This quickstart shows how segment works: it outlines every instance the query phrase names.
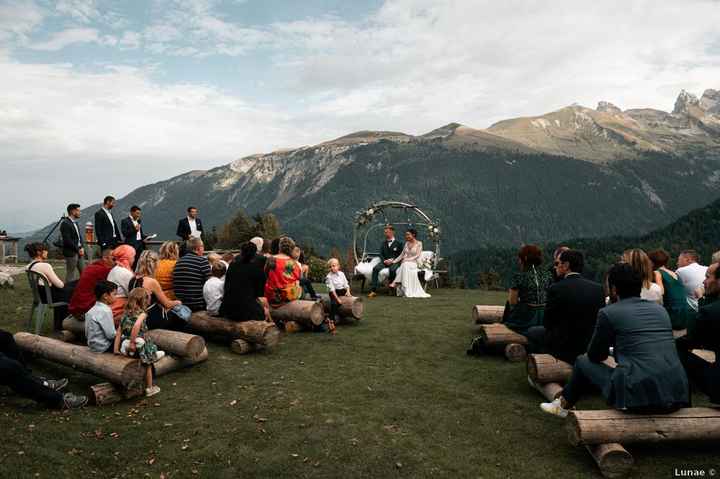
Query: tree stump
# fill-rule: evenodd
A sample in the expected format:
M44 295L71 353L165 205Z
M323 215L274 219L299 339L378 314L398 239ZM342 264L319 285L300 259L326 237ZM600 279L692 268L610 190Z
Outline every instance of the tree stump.
M320 325L325 319L325 313L323 305L321 301L316 302L303 300L292 301L284 305L277 308L271 308L271 315L274 320L281 320L285 322L294 321L305 327L309 328Z
M206 347L199 355L192 359L185 357L178 357L167 355L162 358L153 365L155 376L159 377L178 370L198 364L207 360L208 358L208 352Z
M472 316L475 324L487 324L500 323L503 318L505 308L503 306L475 305L472 311Z
M507 360L511 362L521 362L526 360L527 356L526 350L524 346L520 344L512 343L506 345L504 349L504 353Z
M54 339L27 333L20 332L15 334L15 341L21 349L40 357L102 377L113 383L122 385L129 389L139 387L144 383L145 369L139 360L107 353L93 353L85 346L70 344Z
M141 396L143 392L142 388L128 389L121 388L108 382L103 382L90 387L91 391L89 395L95 405L100 406L108 405L132 398Z
M351 296L339 296L340 303L340 307L337 314L342 318L351 318L357 320L361 320L364 312L364 304L362 298ZM323 304L325 314L329 316L331 303L329 295L325 294L326 295L320 295L320 299Z
M263 321L253 321L237 322L218 317L211 316L205 311L193 313L190 322L190 328L200 333L216 336L220 336L225 338L229 341L236 339L242 339L251 343L256 343L268 348L273 348L279 343L280 337L280 332L274 323Z
M248 342L242 339L237 339L232 341L230 345L231 349L234 353L243 355L244 354L248 354L258 350L259 348L258 344Z

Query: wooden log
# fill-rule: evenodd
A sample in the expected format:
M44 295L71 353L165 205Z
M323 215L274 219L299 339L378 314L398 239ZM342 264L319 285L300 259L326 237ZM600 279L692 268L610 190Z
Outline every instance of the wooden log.
M140 396L143 394L142 388L126 389L107 382L103 382L90 387L91 390L90 397L93 401L95 405L100 406L112 404L125 400Z
M475 324L487 324L500 323L503 318L505 308L502 306L474 305L472 312L472 316Z
M706 361L713 363L716 361L716 357L715 352L710 350L695 349L691 351L693 352L692 353Z
M704 441L720 439L720 409L704 407L682 409L670 414L630 414L616 410L570 411L567 423L568 438L572 445L589 444L620 443L624 444L665 442L670 441Z
M557 359L553 356L548 354L530 354L527 359L527 372L529 377L535 382L540 384L549 383L558 383L563 384L569 379L572 372L572 366L565 362Z
M199 355L194 358L178 357L167 355L162 358L153 365L155 374L155 376L159 377L178 370L181 369L192 366L205 361L208 359L208 352L206 347Z
M296 300L277 308L271 308L271 315L274 320L281 320L285 322L294 321L306 327L318 326L324 321L325 317L324 308L321 301L316 302L303 300Z
M218 317L211 316L206 312L202 311L193 313L190 322L190 328L195 331L200 333L224 337L228 340L241 339L251 343L256 343L268 348L276 347L280 339L280 332L274 323L263 321L253 321L237 322Z
M20 332L15 334L15 341L21 349L42 358L82 370L104 378L113 383L121 385L131 389L142 386L144 379L145 369L139 360L107 353L93 353L85 346L69 344L55 339L27 333Z
M351 318L357 320L361 320L364 312L364 304L362 298L351 296L339 296L340 303L340 307L337 314L342 318ZM329 316L331 303L329 295L325 294L326 295L320 295L320 299L323 304L325 314Z
M156 344L159 349L171 354L182 357L191 359L195 359L201 355L206 349L205 341L201 336L175 331L162 329L148 330L145 336Z
M632 456L621 444L615 443L604 443L606 444L589 445L585 445L586 449L594 459L604 477L613 479L625 476L629 473L634 464L634 460ZM559 383L550 382L543 384L536 383L532 385L546 400L551 401L562 391L562 387Z
M507 344L514 343L522 345L527 345L528 343L527 338L513 331L503 324L485 324L480 326L479 335L484 346L489 347L499 347L504 348Z
M255 343L251 343L246 341L242 339L236 339L231 342L230 347L233 352L237 354L249 354L261 348Z
M525 361L527 357L527 353L525 347L520 344L512 343L505 346L504 351L505 356L508 361L513 362L520 362Z

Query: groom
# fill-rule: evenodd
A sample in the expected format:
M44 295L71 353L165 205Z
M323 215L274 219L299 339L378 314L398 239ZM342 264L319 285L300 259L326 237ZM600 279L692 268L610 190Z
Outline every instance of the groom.
M373 298L377 295L376 291L378 287L380 271L385 268L389 268L389 272L388 281L392 282L395 278L396 272L400 265L399 263L393 265L392 261L402 253L403 248L403 244L395 239L395 231L393 225L387 225L384 230L385 240L382 245L380 255L381 262L374 267L372 272L371 291L367 298Z

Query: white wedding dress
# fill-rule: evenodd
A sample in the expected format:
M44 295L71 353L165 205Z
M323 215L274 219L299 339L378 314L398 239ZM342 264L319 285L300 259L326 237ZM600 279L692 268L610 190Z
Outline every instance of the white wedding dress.
M402 262L401 266L398 268L394 282L396 286L396 295L410 298L431 298L430 294L426 293L422 286L418 277L418 262L422 253L422 242L416 241L413 246L406 242L402 254L395 259L395 263Z

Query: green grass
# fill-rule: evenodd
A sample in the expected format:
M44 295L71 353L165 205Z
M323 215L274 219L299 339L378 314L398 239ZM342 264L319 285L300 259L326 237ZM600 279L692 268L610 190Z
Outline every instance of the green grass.
M365 318L360 323L340 327L337 335L301 333L285 336L276 352L238 356L222 345L211 345L208 362L157 380L163 391L156 397L68 412L50 412L12 395L4 387L0 393L0 428L5 439L0 446L0 476L5 477L184 477L234 478L239 477L326 477L330 478L443 477L501 478L512 477L599 477L596 466L584 449L569 446L561 420L543 415L538 408L540 398L526 383L523 364L512 364L495 357L466 357L465 350L475 330L469 317L473 303L499 304L505 299L503 294L461 290L433 290L431 300L407 300L382 296L366 302ZM716 456L717 444L631 447L637 465L633 477L671 477L673 466L709 464ZM23 329L31 297L22 277L14 290L0 290L0 327L13 331ZM71 379L70 391L80 392L100 379L37 360L34 371L53 377L66 376ZM603 407L599 398L590 398L585 407Z

